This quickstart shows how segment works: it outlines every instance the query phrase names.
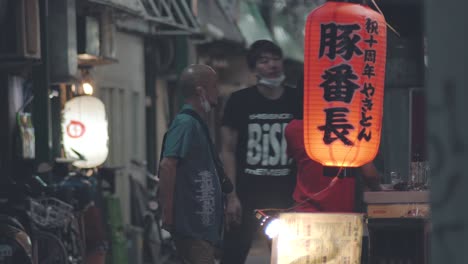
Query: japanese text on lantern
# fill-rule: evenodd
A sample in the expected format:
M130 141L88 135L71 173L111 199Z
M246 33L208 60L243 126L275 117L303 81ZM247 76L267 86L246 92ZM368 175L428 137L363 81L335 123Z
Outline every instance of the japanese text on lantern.
M354 56L363 56L363 51L359 48L358 43L363 39L359 33L362 27L358 24L342 24L330 23L321 25L321 34L320 41L319 58L326 56L331 60L335 60L338 55L343 59L343 63L338 65L334 65L324 71L321 77L323 81L320 86L324 91L324 100L328 102L343 102L345 105L338 107L331 107L324 109L326 117L325 124L317 128L324 133L323 142L328 145L339 139L346 145L351 146L354 144L347 136L350 130L354 130L354 125L348 121L349 105L352 101L355 91L361 87L356 82L359 78L350 62Z
M370 129L372 125L371 121L373 117L371 113L373 104L373 100L372 99L375 92L375 88L373 85L372 78L376 76L375 69L375 65L377 56L377 52L372 46L378 42L374 39L374 35L378 35L378 22L367 17L366 22L366 31L369 35L369 39L364 40L367 46L367 47L364 51L364 60L365 66L362 74L364 78L368 79L364 82L364 86L361 92L365 97L362 100L361 117L360 124L362 128L358 136L358 140L366 139L366 141L370 141L372 136Z

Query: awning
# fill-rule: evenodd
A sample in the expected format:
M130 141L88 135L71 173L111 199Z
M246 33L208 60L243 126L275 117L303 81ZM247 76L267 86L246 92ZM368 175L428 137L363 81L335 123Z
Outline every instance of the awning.
M204 1L199 1L196 10L196 16L201 28L201 30L206 36L207 40L225 40L237 43L243 43L244 39L239 29L233 20L225 11L220 4L218 0L202 0Z
M87 0L90 2L104 5L120 10L137 15L143 15L144 13L144 9L141 0Z
M305 31L304 30L308 14L313 10L325 2L325 0L292 1L283 0L278 0L277 4L273 5L273 9L271 19L271 23L274 40L282 49L286 58L302 63L303 61Z
M238 21L238 25L241 32L246 42L246 45L249 46L256 41L262 39L273 40L272 36L266 25L266 24L261 15L260 11L255 3L244 1L240 1L240 16Z
M168 34L174 35L179 34L196 34L200 33L200 28L193 13L192 9L187 0L87 0L90 2L105 5L121 11L135 15L135 17L142 18L146 24L137 21L130 17L120 16L117 22L117 26L125 28L132 28L136 30L148 33L159 34L163 35Z
M284 54L284 57L288 59L294 60L299 62L303 62L303 56L304 50L303 45L304 39L302 33L301 36L302 38L299 39L289 32L293 32L293 30L288 23L286 15L282 14L274 15L274 19L272 19L273 36L274 40L281 48Z
M191 7L186 0L140 0L143 5L145 12L145 18L148 20L153 21L165 26L160 29L162 31L171 31L171 29L181 30L185 31L189 33L200 33L200 28L198 24L194 15Z

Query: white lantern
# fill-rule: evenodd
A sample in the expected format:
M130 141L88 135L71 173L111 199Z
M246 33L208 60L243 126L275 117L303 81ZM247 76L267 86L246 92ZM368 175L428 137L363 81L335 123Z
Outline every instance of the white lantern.
M74 158L79 159L72 164L80 168L91 168L96 167L104 163L108 155L108 123L106 117L105 106L98 98L91 96L80 96L74 98L66 103L63 111L62 126L62 137L65 153L68 158Z

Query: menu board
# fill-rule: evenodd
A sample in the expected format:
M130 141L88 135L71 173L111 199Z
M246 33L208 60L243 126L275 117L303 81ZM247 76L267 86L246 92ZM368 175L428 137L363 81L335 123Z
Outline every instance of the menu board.
M363 230L363 214L313 213L286 213L279 216L280 224L278 236L273 240L272 251L271 264L320 264L324 263L331 264L359 264L361 261L361 253Z

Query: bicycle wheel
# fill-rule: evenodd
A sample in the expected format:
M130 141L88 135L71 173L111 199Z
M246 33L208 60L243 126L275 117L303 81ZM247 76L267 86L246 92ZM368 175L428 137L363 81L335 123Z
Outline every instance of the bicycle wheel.
M76 214L76 216L68 225L63 231L61 239L68 256L69 262L75 264L80 264L85 263L85 259L86 255L84 241L84 232L80 216Z
M158 225L157 220L150 214L144 215L144 223L143 246L143 254L145 263L154 263L160 258L161 250L161 236L160 229Z
M37 255L35 257L37 261L36 264L64 264L68 262L68 257L67 253L63 244L59 238L53 234L45 231L36 230L34 234L36 251Z

